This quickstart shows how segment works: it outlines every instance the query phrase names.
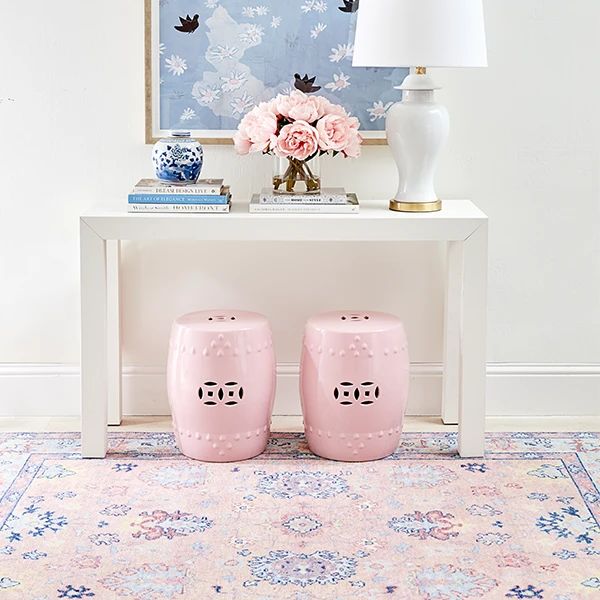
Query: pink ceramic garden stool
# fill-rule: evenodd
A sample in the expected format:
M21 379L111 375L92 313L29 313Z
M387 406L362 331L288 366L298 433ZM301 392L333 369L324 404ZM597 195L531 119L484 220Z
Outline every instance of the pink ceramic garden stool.
M366 461L382 458L394 452L399 443L407 400L409 369L406 335L401 321L390 314L368 312L329 312L310 318L306 325L301 362L300 387L306 435L310 451L325 458L347 461Z
M167 375L168 394L177 444L182 453L194 459L217 462L237 461L253 457L264 451L269 437L271 415L275 391L275 359L270 328L267 319L260 314L233 310L216 310L191 313L178 318L172 325Z

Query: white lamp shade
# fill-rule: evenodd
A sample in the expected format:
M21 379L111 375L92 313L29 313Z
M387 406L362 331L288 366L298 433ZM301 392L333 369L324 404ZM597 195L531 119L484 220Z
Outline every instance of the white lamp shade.
M409 67L413 66L436 67L487 67L487 58L482 0L360 0L357 19L353 60L353 66L390 67Z

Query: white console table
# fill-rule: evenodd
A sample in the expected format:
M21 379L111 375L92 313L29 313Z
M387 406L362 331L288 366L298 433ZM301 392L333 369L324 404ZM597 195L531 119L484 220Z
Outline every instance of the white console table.
M125 204L96 207L80 217L81 310L82 456L87 457L105 457L107 448L107 424L119 424L121 420L121 353L119 305L119 272L120 240L172 240L305 242L318 241L361 242L374 241L447 241L447 274L445 312L442 418L445 423L458 423L458 451L462 457L482 456L484 452L486 347L487 216L468 200L445 200L441 212L419 214L399 213L387 210L387 202L362 203L359 215L248 214L246 204L236 202L230 214L188 215L128 213Z

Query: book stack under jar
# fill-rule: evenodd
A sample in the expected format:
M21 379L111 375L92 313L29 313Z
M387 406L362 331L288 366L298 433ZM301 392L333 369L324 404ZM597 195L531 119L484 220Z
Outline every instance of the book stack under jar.
M360 210L356 194L348 193L342 188L323 188L317 193L300 193L296 194L280 193L270 188L264 188L260 194L254 194L249 205L249 212L254 213L356 213Z
M141 179L128 196L128 212L190 213L224 213L229 212L231 204L231 196L229 186L224 185L223 179L201 179L191 184L170 184L154 179Z

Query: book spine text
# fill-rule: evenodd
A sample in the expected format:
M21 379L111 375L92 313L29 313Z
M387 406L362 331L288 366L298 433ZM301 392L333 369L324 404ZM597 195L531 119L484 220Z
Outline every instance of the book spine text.
M128 211L131 212L146 212L169 213L224 213L229 212L230 207L229 204L216 204L212 205L208 204L144 204L137 203L133 204L129 204Z
M150 186L136 186L133 191L134 194L160 194L189 195L222 195L222 188L219 186L167 186L154 187Z
M200 195L176 194L139 194L129 194L128 199L129 204L194 204L198 205L203 204L227 204L230 198L229 195L220 195L216 196Z

